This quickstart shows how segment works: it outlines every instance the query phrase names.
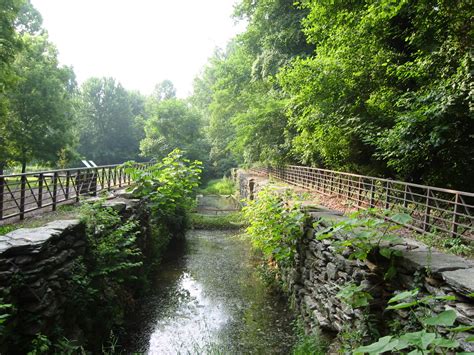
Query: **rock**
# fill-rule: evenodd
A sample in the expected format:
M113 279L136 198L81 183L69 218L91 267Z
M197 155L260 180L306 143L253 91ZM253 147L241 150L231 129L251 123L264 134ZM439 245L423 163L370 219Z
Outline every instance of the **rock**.
M420 250L416 250L402 251L401 261L398 264L408 271L411 272L424 269L434 274L438 274L445 271L451 271L461 269L471 268L474 267L474 262L466 260L460 257L441 253L435 251L431 253L428 249L424 250Z
M327 275L330 280L334 280L336 277L337 268L336 265L331 262L329 262L326 266L326 271Z
M474 268L470 268L466 269L462 269L453 271L446 271L441 273L442 278L446 281L446 283L452 287L456 291L464 295L468 295L474 293Z
M461 323L468 325L474 325L474 306L473 304L463 303L455 303L454 308L452 308L456 311L458 318L457 316L457 320Z
M112 209L120 213L121 212L125 211L126 207L126 203L122 201L118 200L111 200L103 203L103 207L111 208Z

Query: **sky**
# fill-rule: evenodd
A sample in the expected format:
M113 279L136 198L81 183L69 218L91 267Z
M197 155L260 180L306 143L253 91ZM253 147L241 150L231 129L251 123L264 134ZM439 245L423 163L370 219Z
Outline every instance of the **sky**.
M34 7L39 10L43 18L43 26L48 31L50 40L58 47L60 63L73 66L79 85L88 78L94 76L98 77L109 76L116 78L127 89L140 91L144 94L150 94L156 84L166 79L171 80L177 89L177 97L185 97L192 93L192 81L200 72L217 47L224 48L227 42L238 33L244 31L245 23L236 23L231 17L235 0L32 0Z

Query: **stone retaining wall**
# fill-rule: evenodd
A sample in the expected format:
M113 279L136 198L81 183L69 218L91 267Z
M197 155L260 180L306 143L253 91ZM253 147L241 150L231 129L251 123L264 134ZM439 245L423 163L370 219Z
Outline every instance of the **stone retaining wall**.
M453 255L449 255L433 250L414 240L406 239L405 244L397 247L403 255L396 260L397 275L395 279L389 282L382 278L387 265L384 265L384 258L376 259L372 258L365 262L348 259L349 255L337 253L330 240L316 240L314 234L343 218L340 213L319 206L309 208L310 219L304 229L304 237L300 240L294 265L291 269L282 270L282 276L294 300L295 308L303 319L308 329L318 328L338 334L355 330L362 335L369 332L369 328L375 326L382 334L389 322L395 320L401 324L409 322L409 314L404 310L384 312L388 299L398 291L419 288L422 293L428 295L454 295L458 301L433 306L433 312L437 313L445 309L454 309L457 314L457 322L466 325L474 325L474 298L467 296L474 293L474 262ZM336 297L343 286L351 283L364 286L364 290L373 296L369 310L353 309ZM241 171L238 175L242 196L248 195L249 180L258 181L252 188L257 191L269 182ZM468 343L463 340L474 333L459 333L458 337L465 351L474 351L474 343ZM344 239L349 235L339 234L335 238ZM314 230L315 221L319 223Z
M11 314L7 319L9 325L8 329L14 330L12 334L3 334L4 339L0 339L0 344L3 348L2 340L8 339L9 345L8 352L12 351L11 344L25 339L31 339L36 335L40 334L49 336L59 329L70 332L66 334L76 340L81 338L81 330L75 327L71 314L75 311L67 308L67 303L71 307L70 297L71 285L75 285L72 279L76 273L77 261L87 256L88 243L84 224L77 220L59 220L47 224L43 227L18 229L0 237L0 297L1 303L12 303L14 308L4 309L3 313ZM137 206L138 200L119 198L104 202L103 206L112 208L119 212L124 219L128 218L134 214L139 213L142 220L146 217L146 212L141 211ZM140 233L138 244L146 245L147 233ZM81 313L73 316L81 317ZM147 226L143 225L145 231ZM69 317L64 316L69 313Z

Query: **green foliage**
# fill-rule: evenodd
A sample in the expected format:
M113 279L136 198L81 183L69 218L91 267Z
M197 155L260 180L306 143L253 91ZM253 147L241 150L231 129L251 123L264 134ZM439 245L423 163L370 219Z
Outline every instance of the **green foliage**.
M364 290L363 284L358 286L354 284L350 283L341 288L341 290L336 296L352 307L355 308L365 307L369 305L369 301L373 299L373 298L369 293Z
M402 213L393 214L391 211L380 211L376 209L369 209L355 212L343 220L317 232L315 237L319 240L333 238L333 245L341 252L347 249L350 251L350 258L361 260L366 260L368 256L373 250L378 249L379 253L386 258L390 259L398 254L396 250L391 249L389 246L399 244L403 242L401 238L394 232L401 228L403 224L407 223L412 219L409 215ZM350 237L346 238L337 238L339 232L349 233ZM324 221L318 221L317 225ZM392 221L399 223L395 225Z
M8 93L10 111L8 117L9 123L6 128L11 132L13 151L13 159L25 163L33 159L46 162L55 162L61 149L70 149L74 141L72 133L73 99L75 88L75 79L71 68L59 66L56 49L49 41L45 34L33 36L25 32L21 37L23 49L17 56L13 65L14 72L18 78L14 87Z
M11 315L9 312L11 312L14 308L13 304L5 303L3 303L3 299L0 298L0 338L3 334L4 326L4 324Z
M198 229L239 229L245 226L242 216L240 212L232 212L221 215L207 215L194 213L190 215L190 223L193 229Z
M145 100L139 93L129 92L112 78L90 78L82 84L78 101L79 127L79 143L78 152L89 160L93 160L98 164L104 164L121 163L127 160L138 158L139 144L144 135L142 122L145 108Z
M327 350L328 344L322 337L318 332L311 332L308 334L305 332L303 322L299 318L295 323L294 327L294 331L297 337L296 342L293 347L292 352L293 355L305 355L309 354L316 355L322 355L327 354Z
M387 310L409 309L413 318L415 317L421 330L405 332L398 336L392 335L384 336L377 341L369 345L360 347L354 350L354 354L381 354L388 351L397 352L403 351L404 353L411 351L410 354L434 354L451 352L459 347L459 342L453 338L456 333L469 330L474 328L474 326L454 326L456 319L456 311L449 309L437 314L433 315L429 306L434 302L439 300L448 301L454 301L456 297L450 296L429 296L419 297L419 291L417 289L402 292L392 297L388 302Z
M140 143L140 149L143 156L151 157L162 159L172 151L178 149L182 150L189 159L195 160L205 156L207 152L207 147L202 132L202 124L200 115L197 111L189 107L185 101L171 97L163 100L158 100L153 98L147 103L146 110L148 118L145 124L145 137Z
M235 16L248 22L247 30L232 40L225 51L216 52L199 78L195 80L194 96L191 101L208 123L207 138L211 146L210 159L215 172L222 172L232 164L260 162L276 165L293 162L363 173L389 176L412 181L453 187L469 191L473 189L474 166L464 157L473 155L473 135L464 133L474 131L470 105L472 29L465 24L470 22L471 4L466 0L451 2L446 0L438 1L435 7L430 0L403 1L376 0L348 2L335 1L241 0L236 6Z
M284 89L291 97L288 113L292 126L297 130L292 143L293 152L301 162L325 165L332 168L379 172L389 174L393 171L400 177L431 183L471 188L468 176L472 177L473 169L465 164L463 156L472 144L472 137L461 132L473 130L468 105L468 88L473 79L468 70L471 42L466 40L471 30L462 24L469 20L469 1L458 1L454 6L448 1L439 1L436 6L425 0L394 2L390 0L361 2L319 2L304 0L299 5L310 12L303 22L307 41L315 45L314 56L297 60L280 71L279 80ZM338 149L327 149L334 144L339 144ZM339 131L337 135L325 134L335 130Z
M122 283L132 276L130 269L138 267L142 265L141 258L141 252L136 243L136 237L139 231L138 221L130 220L123 222L118 212L111 208L104 208L100 202L95 204L91 204L85 203L81 208L81 219L86 225L86 229L88 237L88 243L90 247L90 262L89 266L91 270L90 277L93 279L97 277L109 277L113 278L114 282Z
M201 170L201 162L197 161L192 162L188 159L184 158L182 153L178 148L171 152L162 161L149 166L145 170L137 169L132 162L124 164L125 172L130 175L135 183L133 193L139 197L146 197L149 201L149 205L154 212L162 216L171 216L176 215L176 211L189 211L194 204L194 194L199 182Z
M221 195L232 195L236 191L236 187L235 182L231 179L225 177L221 179L216 179L208 181L205 187L199 190L199 192L205 195L210 195L214 194Z
M283 265L291 265L296 249L297 242L302 235L302 226L306 217L300 208L296 200L296 196L287 190L283 193L277 191L271 188L266 188L259 192L257 198L251 201L247 201L248 205L243 208L242 212L248 223L247 234L250 238L254 247L262 251L267 259L272 259Z

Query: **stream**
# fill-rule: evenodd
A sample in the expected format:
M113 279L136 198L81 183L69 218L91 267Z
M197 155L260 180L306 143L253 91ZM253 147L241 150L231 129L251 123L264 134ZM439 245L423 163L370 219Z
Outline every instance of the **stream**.
M237 231L226 231L192 230L187 233L185 240L178 247L174 246L165 258L154 280L154 291L144 300L137 317L140 321L138 326L131 336L131 347L126 353L167 354L286 354L290 352L294 342L291 313L287 310L287 302L265 285L261 279L257 270L259 261L247 242Z

